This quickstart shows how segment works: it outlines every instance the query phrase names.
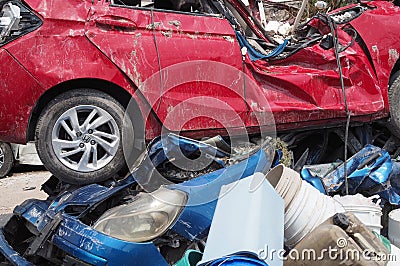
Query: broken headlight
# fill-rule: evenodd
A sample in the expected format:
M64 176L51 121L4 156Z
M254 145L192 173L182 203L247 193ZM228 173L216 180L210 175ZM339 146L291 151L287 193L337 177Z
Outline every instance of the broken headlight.
M160 188L152 193L140 193L135 197L134 201L126 205L117 206L104 213L97 221L94 226L95 229L103 233L116 238L132 242L142 242L151 240L165 233L177 218L187 201L187 196L184 192L177 190L172 190L164 188Z
M2 4L0 14L0 45L5 44L17 38L38 28L43 22L31 11L26 7L20 3L15 1L10 1Z

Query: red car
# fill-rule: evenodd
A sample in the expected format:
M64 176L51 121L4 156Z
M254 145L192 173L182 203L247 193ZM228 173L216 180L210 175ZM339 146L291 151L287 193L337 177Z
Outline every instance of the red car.
M276 126L277 131L343 125L349 117L351 122L366 122L388 118L390 128L395 135L400 136L400 38L400 9L392 3L384 1L367 2L342 8L328 14L319 14L297 28L282 41L274 39L262 25L255 1L224 0L44 0L2 1L0 17L0 74L2 78L0 98L0 141L18 143L36 140L38 153L45 166L60 179L79 184L102 181L115 175L125 166L124 153L129 156L134 149L141 149L145 141L159 135L163 129L199 138L216 134L241 134L244 129L252 134Z

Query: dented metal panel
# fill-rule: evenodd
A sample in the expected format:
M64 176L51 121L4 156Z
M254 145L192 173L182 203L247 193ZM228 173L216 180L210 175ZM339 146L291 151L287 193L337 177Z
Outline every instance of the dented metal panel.
M385 90L389 83L390 78L393 73L393 67L399 63L400 53L400 44L398 40L398 34L400 30L400 19L398 18L400 10L400 7L385 1L369 3L371 9L363 13L363 15L350 22L352 26L356 29L365 43L374 65L378 80L385 102L385 109L388 110L389 106L387 99L387 90ZM378 29L376 30L371 30L371 28Z
M22 86L18 86L18 82L23 79L13 78L7 78L7 83L12 83L13 93L26 93L32 95L17 101L31 108L24 109L27 113L18 117L24 124L15 135L12 121L1 127L4 132L4 141L16 143L27 143L27 132L29 119L34 115L33 111L38 105L39 99L56 86L81 79L106 81L121 87L133 95L142 112L149 114L149 109L141 95L135 93L135 87L131 81L96 46L92 45L85 35L85 22L89 15L90 6L86 4L76 5L75 10L65 9L62 16L67 16L68 13L73 13L69 20L49 17L44 17L42 26L37 30L3 46L42 86L37 87L33 81L29 87L27 82ZM150 113L148 117L147 129L148 139L160 134L158 123ZM44 15L49 7L42 1L38 8ZM84 15L85 19L74 20L76 13ZM15 74L17 78L18 68L13 72L2 77L7 77ZM4 108L0 112L10 110ZM13 114L9 112L9 117ZM27 88L20 91L23 87ZM6 67L8 72L10 68Z
M151 28L151 11L147 10L132 8L124 6L106 4L91 8L89 22L85 28L85 34L90 41L116 65L122 72L126 74L129 78L143 94L151 104L154 109L160 95L161 95L159 73L158 57ZM150 81L145 83L146 79Z
M308 121L327 120L344 118L346 115L337 64L333 48L326 50L321 47L319 42L303 49L283 60L268 62L260 60L252 62L247 58L246 63L249 75L252 75L260 86L258 88L253 86L254 91L248 91L247 100L255 113L260 112L260 106L257 101L260 94L264 95L274 115L278 128L287 128L289 123L304 121L303 126L307 126ZM360 117L372 114L376 117L384 117L387 113L384 100L387 94L387 81L381 82L377 78L373 69L377 66L372 65L359 43L355 42L339 55L343 71L343 76L348 106L352 116ZM352 42L353 37L339 27L339 41L343 46ZM365 117L366 121L372 118Z
M155 11L154 20L157 25L154 31L159 51L162 75L161 79L163 92L160 107L157 113L166 128L176 131L196 130L207 128L237 127L244 126L244 121L247 115L247 107L244 101L244 95L242 67L242 58L239 45L232 27L227 19L208 14L202 15Z
M263 60L251 61L246 54L244 60L234 29L240 31L241 27L251 28L253 41L269 43L266 33L238 0L228 0L241 25L237 24L225 14L156 9L152 7L119 6L108 1L73 0L65 1L46 0L29 0L25 1L44 22L39 28L4 45L10 55L6 56L2 53L2 63L13 58L16 71L4 75L11 94L29 96L15 98L23 106L29 106L22 111L3 103L0 117L8 117L0 123L1 140L22 143L26 141L29 119L40 115L36 112L39 99L52 89L56 91L72 81L87 80L103 81L112 86L117 86L130 93L146 118L147 139L160 134L160 122L169 130L182 130L198 137L209 135L208 131L276 124L279 130L341 123L346 116L338 69L333 48L322 48L320 39L281 60ZM348 23L338 25L338 37L342 46L350 44L340 55L348 107L354 121L368 121L389 116L387 89L390 76L398 67L400 47L395 37L400 29L399 8L388 2L368 2L361 14ZM329 28L317 18L309 23L321 37L329 33ZM21 69L33 81L30 87L25 83L20 86L20 79L15 78ZM355 41L346 28L353 27L358 35ZM371 25L380 31L370 31ZM10 124L17 118L17 126ZM148 119L148 113L155 114Z
M59 19L67 21L74 21L85 22L87 17L88 10L94 1L90 0L73 0L65 1L49 0L45 1L37 0L25 0L26 3L43 17L48 18Z
M0 71L1 81L0 114L0 140L4 142L17 142L22 139L26 139L26 132L27 124L37 96L37 92L42 88L37 80L33 77L5 50L0 48Z

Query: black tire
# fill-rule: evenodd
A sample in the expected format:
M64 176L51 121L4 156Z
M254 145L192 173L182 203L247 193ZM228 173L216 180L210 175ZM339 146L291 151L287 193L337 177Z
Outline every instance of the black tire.
M390 109L390 119L387 125L388 129L390 130L392 134L399 138L400 138L400 71L398 72L397 72L390 78L390 82L388 92L388 97Z
M3 178L7 176L11 170L13 166L14 162L14 157L10 144L6 143L0 142L0 178Z
M116 100L107 94L96 90L84 89L75 89L59 95L48 104L41 114L36 129L36 145L39 156L45 166L51 173L64 182L80 185L95 183L104 181L108 179L117 177L121 169L126 168L122 144L123 119L125 110ZM77 130L73 129L72 118L64 120L72 131L69 133L65 130L65 126L61 124L66 113L72 110L75 110L77 114L79 127L83 126L86 119L91 122L90 125L95 124L96 119L105 114L113 122L107 122L99 126L94 128L94 132L84 131L76 133ZM111 156L104 148L103 153L99 152L103 146L100 143L105 140L100 140L98 136L94 136L96 132L103 132L97 129L104 126L108 133L119 137L119 144L114 146L113 151L115 154ZM79 158L79 153L64 157L68 149L63 150L56 148L56 141L64 141L64 139L70 143L75 142L79 142L79 147L73 147L73 153L80 149L84 150L81 158ZM88 167L91 161L94 169L82 171L75 168L81 165L85 152L90 149L87 161ZM107 160L101 161L107 164L101 167L96 163L94 165L94 154L91 149L96 145L96 158L103 156L108 156ZM85 105L95 109L95 113L99 111L104 113L101 113L96 117L88 119L91 109L85 110ZM57 131L56 138L53 133ZM115 141L108 138L107 141ZM74 139L70 138L72 133ZM54 150L57 149L58 153Z

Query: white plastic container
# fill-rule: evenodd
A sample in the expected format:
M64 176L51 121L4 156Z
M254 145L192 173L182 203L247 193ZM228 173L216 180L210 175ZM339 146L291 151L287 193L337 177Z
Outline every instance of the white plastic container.
M315 228L327 219L337 213L345 211L342 206L332 198L321 193L316 189L305 181L302 181L298 173L279 164L266 175L266 179L271 183L284 200L285 204L284 229L285 229L284 237L285 243L288 247L293 247Z
M379 202L376 204L372 202L371 198L367 198L360 194L355 195L341 196L335 196L334 199L336 200L344 207L345 211L351 212L362 222L370 229L380 234L382 228L381 221L382 211L380 205L379 207Z
M284 166L284 165L280 164L272 169L266 176L267 179L270 183L284 200L285 204L285 211L288 207L299 192L302 185L302 180L299 174L293 170Z
M321 193L311 185L304 181L303 182L300 190L285 214L285 243L289 248L294 246L319 225L338 212L344 212L344 209L336 202L331 198Z
M394 210L389 213L388 228L388 236L391 243L399 248L400 248L400 209L395 209L397 210ZM399 259L400 261L400 256Z

